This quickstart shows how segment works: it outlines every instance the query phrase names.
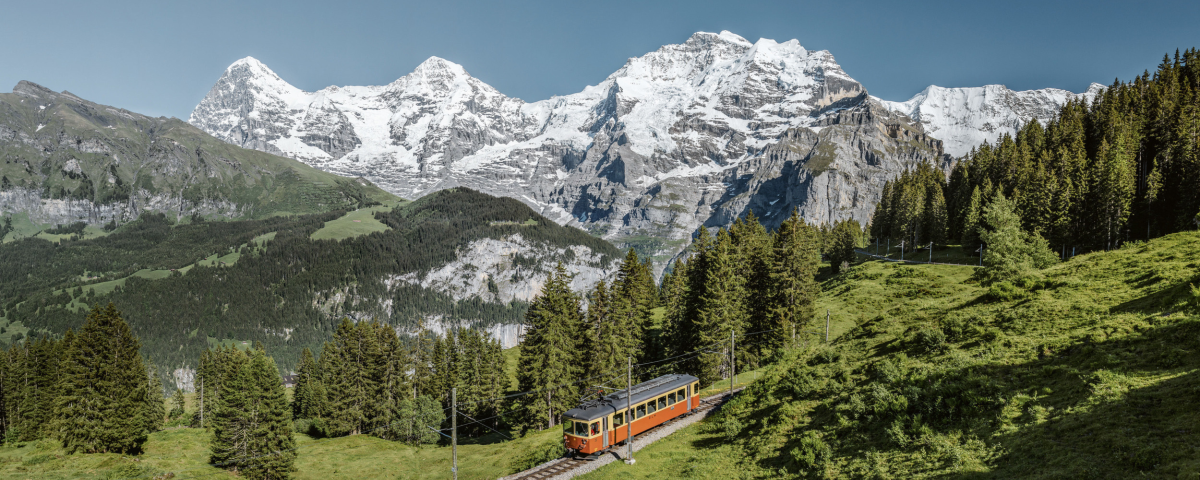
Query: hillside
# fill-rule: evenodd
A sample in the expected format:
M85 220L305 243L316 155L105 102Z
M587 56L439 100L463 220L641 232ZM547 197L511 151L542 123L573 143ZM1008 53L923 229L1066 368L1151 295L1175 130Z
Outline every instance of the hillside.
M111 223L118 225L132 221L144 212L164 213L173 219L190 217L251 219L275 215L308 214L393 200L395 197L370 184L320 171L297 161L227 144L176 118L155 118L87 101L67 92L58 93L23 80L10 93L0 94L0 212L0 216L15 216L14 226L22 227L8 235L9 239L32 235L44 228L83 222L98 227Z
M466 189L448 189L408 203L301 216L238 221L175 223L162 214L146 215L102 237L56 243L32 237L0 245L0 299L0 344L45 333L57 335L82 322L86 305L114 302L134 329L151 360L171 370L195 363L202 350L222 342L263 342L283 368L291 368L303 347L319 348L342 317L379 319L409 332L422 327L438 331L457 324L483 329L512 346L526 305L555 264L561 260L577 273L572 285L584 289L604 277L620 254L613 245L573 228L559 226L512 199L500 199ZM185 386L191 379L181 370L177 385Z
M660 478L668 471L686 478L1076 478L1187 477L1200 469L1195 395L1200 389L1198 346L1200 290L1200 232L1184 232L1114 251L1080 256L1045 271L1045 280L1013 290L990 291L971 282L972 267L867 262L823 283L824 303L848 329L832 343L793 353L709 420L644 450L633 468L616 463L585 478Z

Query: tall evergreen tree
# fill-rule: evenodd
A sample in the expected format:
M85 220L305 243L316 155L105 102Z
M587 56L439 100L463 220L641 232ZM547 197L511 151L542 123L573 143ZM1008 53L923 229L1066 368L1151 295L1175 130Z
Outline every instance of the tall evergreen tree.
M293 401L292 405L294 418L307 419L323 418L328 412L326 392L315 358L309 349L305 348L302 353L301 360L298 370L296 382L293 392Z
M62 382L63 390L58 396L57 411L62 423L63 445L67 450L91 453L125 453L139 451L147 438L151 422L147 417L148 380L146 367L139 352L140 343L112 303L104 307L97 305L92 308L72 344L67 347L64 357L63 375L70 378Z
M556 425L562 412L574 407L578 399L579 386L575 383L583 371L578 360L585 332L579 297L569 289L570 277L560 262L555 270L547 279L540 294L530 305L526 314L526 328L522 342L518 376L519 389L523 391L536 391L536 394L520 397L518 417L521 430L551 428Z
M768 325L774 332L768 337L774 347L779 347L792 343L794 334L802 334L802 330L809 324L813 315L813 308L818 290L815 278L819 265L819 253L816 247L815 232L800 219L798 211L793 211L792 215L783 222L775 234L773 244L773 260L770 275L770 302L771 306Z
M735 264L737 260L735 247L727 230L720 230L714 247L706 253L705 292L698 300L696 323L698 344L707 351L697 356L698 367L697 372L702 384L709 385L729 375L731 365L730 338L744 332L746 319L742 278L736 274Z
M157 366L153 364L149 364L146 369L147 381L147 391L145 407L145 412L146 428L147 432L154 432L161 429L166 416L166 406L163 391L163 387Z

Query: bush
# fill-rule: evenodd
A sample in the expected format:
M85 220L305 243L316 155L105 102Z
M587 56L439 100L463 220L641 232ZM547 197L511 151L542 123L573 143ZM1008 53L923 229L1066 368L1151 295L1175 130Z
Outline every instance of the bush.
M937 353L943 351L947 348L947 335L939 328L927 327L918 331L914 338L914 342L918 348L930 353Z
M304 434L314 438L322 438L326 437L324 420L319 418L317 419L297 419L293 421L293 432Z
M821 468L824 464L830 460L833 454L832 449L827 443L823 441L817 433L808 430L800 440L799 445L791 450L791 454L792 460L796 462L802 470Z
M987 296L990 300L997 301L1011 301L1021 299L1025 297L1027 292L1009 282L1000 282L992 284L989 290Z

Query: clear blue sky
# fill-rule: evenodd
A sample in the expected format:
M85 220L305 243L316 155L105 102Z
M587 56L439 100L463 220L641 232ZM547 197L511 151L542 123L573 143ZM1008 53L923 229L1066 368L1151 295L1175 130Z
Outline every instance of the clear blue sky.
M310 91L330 85L386 85L434 54L461 64L473 75L508 95L531 101L576 92L605 78L630 58L682 40L695 32L729 30L747 38L798 39L805 48L830 50L846 71L879 97L902 101L930 84L954 87L1000 83L1015 89L1053 87L1082 91L1092 81L1108 84L1115 78L1127 79L1155 66L1164 53L1200 45L1200 2L1018 1L994 2L930 1L823 1L753 2L543 1L313 2L151 1L62 2L48 1L8 2L0 9L6 21L0 35L0 90L6 91L22 78L100 102L147 114L186 117L228 65L244 55L257 57L294 85Z

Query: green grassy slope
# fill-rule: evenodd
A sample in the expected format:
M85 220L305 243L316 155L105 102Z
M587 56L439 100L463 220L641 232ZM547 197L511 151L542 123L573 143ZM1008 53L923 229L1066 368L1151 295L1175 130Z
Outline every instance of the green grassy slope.
M36 195L41 201L82 202L73 210L81 210L88 202L101 210L126 209L118 223L124 222L146 209L185 218L194 212L212 218L261 218L269 216L313 213L393 200L394 196L372 185L317 170L298 161L227 144L176 118L153 118L80 99L68 93L57 93L37 85L22 81L12 93L0 94L0 190L16 196ZM0 214L19 213L30 207L29 203L0 195ZM92 215L86 220L95 224L106 224L112 212ZM28 227L9 236L29 236Z
M1200 233L1188 231L1110 252L1081 256L1045 271L1045 280L1001 300L969 280L970 267L902 265L868 262L823 283L822 305L854 323L830 345L795 351L715 416L645 450L635 468L612 465L586 478L661 478L665 475L687 478L1195 478L1200 470L1200 412L1195 406L1200 389L1200 292L1192 286L1200 283Z
M142 340L144 353L168 371L184 364L194 365L201 351L215 341L262 341L282 367L289 369L304 347L319 349L343 316L378 319L400 327L412 327L419 319L434 316L480 326L517 322L524 314L525 302L502 303L477 297L457 300L445 293L410 284L386 284L387 277L438 268L456 259L458 250L475 240L520 235L532 244L563 248L550 259L516 255L510 260L530 274L558 260L571 262L575 253L566 247L581 245L598 254L599 266L607 266L621 254L612 245L576 229L557 225L514 199L500 199L466 189L450 189L405 204L301 216L236 221L173 223L161 214L146 215L103 237L54 243L32 237L0 245L0 339L0 346L9 345L15 336L58 335L83 323L85 306L113 301ZM369 232L355 227L371 221Z

